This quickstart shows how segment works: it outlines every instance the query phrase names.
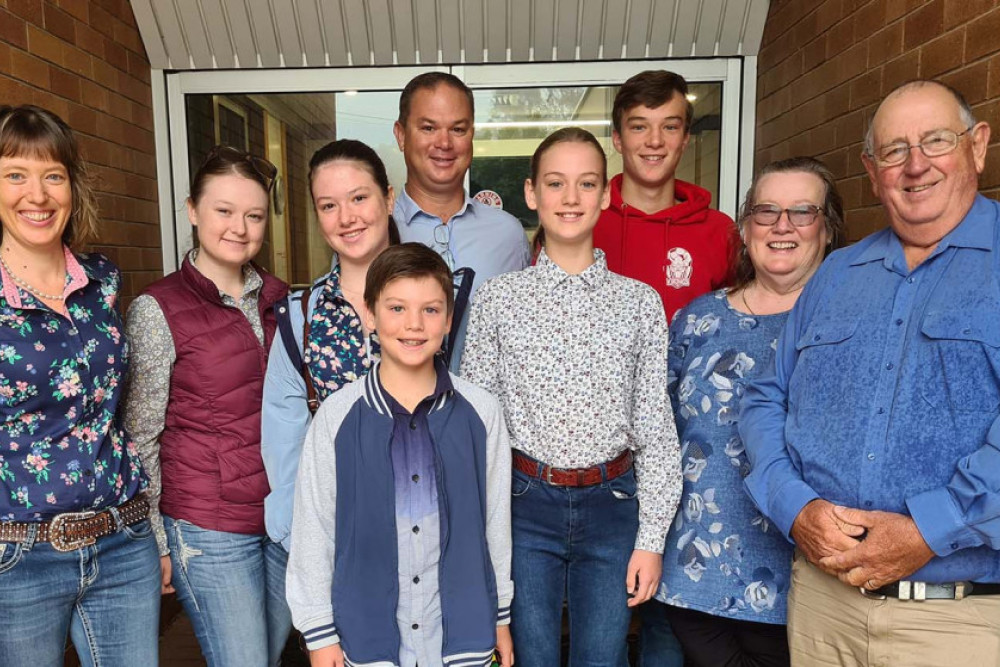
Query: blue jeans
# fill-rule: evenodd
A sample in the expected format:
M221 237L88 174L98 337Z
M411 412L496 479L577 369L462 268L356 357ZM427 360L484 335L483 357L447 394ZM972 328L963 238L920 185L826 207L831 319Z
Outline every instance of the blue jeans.
M512 573L516 588L512 609L512 633L518 667L552 667L560 664L562 601L568 600L570 635L569 664L575 667L617 667L628 664L626 641L631 612L627 606L626 575L638 528L638 505L634 472L588 487L556 487L515 470L512 482L512 522L513 544Z
M189 618L209 667L270 667L278 664L291 627L291 617L285 598L285 574L287 554L281 546L263 535L248 535L203 529L187 521L174 519L163 515L173 569L172 583Z
M69 634L84 667L112 667L155 666L158 662L158 630L160 605L159 558L148 519L98 540L94 545L60 553L47 543L0 543L0 665L7 667L59 667L63 666L66 638Z
M668 606L652 598L638 608L641 623L640 630L639 659L637 667L684 667L684 656L680 642L673 631L668 618Z

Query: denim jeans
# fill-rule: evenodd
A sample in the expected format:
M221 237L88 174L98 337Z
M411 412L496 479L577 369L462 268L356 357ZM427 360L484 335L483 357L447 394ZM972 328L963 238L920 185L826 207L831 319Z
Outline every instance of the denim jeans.
M639 659L636 667L683 667L685 661L681 645L670 624L668 617L668 605L652 599L637 608L641 624L640 628ZM668 566L665 562L664 567Z
M291 627L291 617L285 598L285 574L287 554L281 546L263 535L248 535L203 529L189 522L163 516L173 568L172 581L180 601L191 622L209 667L270 667L278 664Z
M70 635L84 667L132 667L136 665L157 665L160 598L160 568L155 541L148 519L97 540L94 545L69 552L58 552L48 543L0 543L0 665L7 667L62 667L66 638Z
M575 667L619 667L627 664L626 640L631 612L627 606L626 574L638 528L638 505L634 472L588 487L557 487L514 470L512 484L513 577L516 588L512 609L512 633L518 667L552 667L560 664L561 621L564 598L568 601L570 636L569 664Z

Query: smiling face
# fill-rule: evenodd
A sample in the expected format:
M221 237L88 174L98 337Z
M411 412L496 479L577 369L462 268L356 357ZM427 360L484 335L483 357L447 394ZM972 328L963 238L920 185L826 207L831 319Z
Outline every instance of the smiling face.
M228 173L207 178L198 203L188 200L188 215L191 222L196 227L199 244L199 261L208 261L218 266L229 268L241 267L255 257L263 244L268 214L268 194L259 182L234 173Z
M2 157L0 161L0 222L3 228L3 242L6 247L18 246L25 249L44 250L58 249L62 243L62 237L72 212L72 189L67 170L60 162L32 157Z
M434 355L441 350L442 343L451 326L451 316L448 310L447 296L438 281L432 276L419 277L401 277L388 282L379 294L372 310L366 317L368 328L378 332L382 362L415 371L433 364Z
M407 170L407 190L412 195L431 194L448 196L463 191L465 175L471 163L473 146L473 113L465 93L443 82L432 89L419 89L413 94L405 127L397 121L394 126L394 133L399 149L403 152Z
M614 131L612 136L615 149L622 154L624 178L643 188L661 188L674 179L677 167L691 136L684 130L688 103L682 94L676 92L671 100L660 106L652 109L643 105L630 108L623 113L620 132Z
M389 215L394 203L392 187L386 197L369 170L360 163L352 160L336 160L319 166L315 171L312 182L313 199L320 225L327 243L338 255L341 262L350 262L366 266L383 250L389 245Z
M595 146L578 141L563 141L552 145L542 154L538 163L537 176L534 182L530 179L525 182L525 199L529 208L538 212L539 221L545 233L546 244L575 245L582 242L588 242L602 210L607 208L610 202L610 192L605 186L604 161Z
M824 217L821 212L808 227L796 227L789 222L787 213L783 212L776 223L771 226L758 225L752 218L742 221L744 237L750 258L759 279L778 281L790 287L804 285L823 261L826 246L829 240ZM769 204L785 209L806 205L813 205L823 210L826 192L824 182L815 174L804 172L777 172L765 175L759 179L754 199L756 205Z
M904 243L923 246L935 243L960 223L971 206L977 192L978 176L983 171L990 132L988 124L979 123L961 137L955 151L929 159L917 148L911 148L905 163L889 167L881 166L865 154L863 159L875 195L882 201L893 229ZM957 101L946 89L938 85L927 84L916 87L906 88L890 95L880 107L873 120L874 148L897 142L914 145L936 130L948 129L958 133L966 130Z

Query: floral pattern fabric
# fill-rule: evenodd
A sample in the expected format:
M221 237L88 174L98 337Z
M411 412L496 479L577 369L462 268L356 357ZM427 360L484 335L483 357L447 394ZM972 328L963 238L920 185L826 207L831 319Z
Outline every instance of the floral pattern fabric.
M61 315L16 286L0 269L0 304L0 520L44 521L59 513L103 508L124 503L147 485L136 448L124 432L117 414L128 362L128 347L116 306L120 282L120 271L101 255L81 256L79 260L66 250L68 283L64 292L67 315Z
M656 598L665 603L729 618L776 624L786 623L786 597L789 585L792 547L760 512L743 489L743 479L749 472L749 463L737 430L739 402L747 382L769 368L779 336L788 313L760 316L741 313L730 306L724 289L702 296L678 313L670 328L669 389L681 444L683 491L681 504L667 538L662 581Z
M374 363L381 357L377 334L373 331L368 338L371 349L366 346L365 335L360 317L343 295L340 285L340 265L336 262L320 288L320 292L310 317L310 334L304 345L304 363L308 366L319 400L323 400L346 384L366 375Z

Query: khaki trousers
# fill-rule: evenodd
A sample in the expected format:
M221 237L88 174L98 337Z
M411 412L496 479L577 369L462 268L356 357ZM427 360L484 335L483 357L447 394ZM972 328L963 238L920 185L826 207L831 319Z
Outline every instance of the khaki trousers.
M862 596L857 589L846 585L809 564L802 555L796 552L792 568L792 581L788 604L788 636L793 667L833 666L870 667L1000 667L1000 596L971 596L959 601L949 600L906 601L895 599L879 600Z

